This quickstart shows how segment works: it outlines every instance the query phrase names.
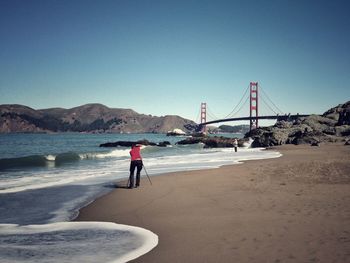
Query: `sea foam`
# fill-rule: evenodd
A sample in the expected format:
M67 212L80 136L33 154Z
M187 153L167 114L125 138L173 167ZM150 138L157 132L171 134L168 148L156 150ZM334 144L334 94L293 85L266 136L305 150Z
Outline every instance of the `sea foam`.
M0 224L0 254L1 262L11 263L26 262L50 262L54 263L75 262L104 262L113 263L126 262L134 259L148 252L158 244L158 236L148 230L142 228L106 222L61 222L52 224L19 226L14 224Z
M98 153L94 153L80 154L81 159L88 159L101 158L105 158L122 157L127 157L131 155L129 153L130 149L117 149L110 152L102 153L104 152Z

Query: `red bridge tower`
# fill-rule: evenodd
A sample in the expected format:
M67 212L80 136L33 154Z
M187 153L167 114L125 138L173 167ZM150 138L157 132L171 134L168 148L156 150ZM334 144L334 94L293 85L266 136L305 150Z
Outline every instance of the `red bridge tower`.
M206 103L203 103L202 101L201 106L201 124L204 123L206 123L206 112L207 106L206 108ZM202 132L205 133L206 133L206 125L203 125L202 128Z
M252 130L258 128L258 82L250 82L250 130Z

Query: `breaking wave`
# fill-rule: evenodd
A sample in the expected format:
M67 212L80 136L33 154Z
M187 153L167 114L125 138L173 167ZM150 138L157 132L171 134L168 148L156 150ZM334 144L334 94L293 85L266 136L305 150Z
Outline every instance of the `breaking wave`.
M19 168L30 167L42 167L51 166L52 164L57 165L61 165L65 163L75 162L81 160L80 155L72 152L68 152L70 153L64 153L56 155L34 155L22 157L14 158L10 158L0 159L0 171L2 170Z
M79 154L80 158L83 159L100 159L104 158L123 157L128 157L130 149L118 149L110 152L103 152L93 153Z
M0 171L3 170L20 168L31 167L48 167L64 165L64 164L77 162L81 160L88 159L97 159L125 157L129 157L129 149L118 149L108 152L79 153L70 152L58 154L38 155L24 156L26 157L8 158L0 159Z

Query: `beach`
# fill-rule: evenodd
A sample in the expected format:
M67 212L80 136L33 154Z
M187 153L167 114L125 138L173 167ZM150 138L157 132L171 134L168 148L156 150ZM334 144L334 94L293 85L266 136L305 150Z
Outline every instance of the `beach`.
M350 147L342 144L321 144L320 148L307 145L287 145L276 147L270 150L282 153L282 157L272 159L252 160L237 165L226 165L219 168L205 170L170 173L152 177L152 186L146 178L142 179L140 188L130 190L120 188L98 199L80 211L77 221L104 221L141 227L153 232L159 236L158 246L148 253L140 257L132 262L350 262ZM117 185L121 186L127 182L118 182Z

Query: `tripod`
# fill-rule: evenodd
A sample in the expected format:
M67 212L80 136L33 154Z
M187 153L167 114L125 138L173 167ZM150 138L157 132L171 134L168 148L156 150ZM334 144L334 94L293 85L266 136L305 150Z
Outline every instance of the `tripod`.
M148 174L145 166L143 165L144 170L149 181L152 186L152 182ZM127 183L127 186L125 187L128 187L130 182L130 176Z

